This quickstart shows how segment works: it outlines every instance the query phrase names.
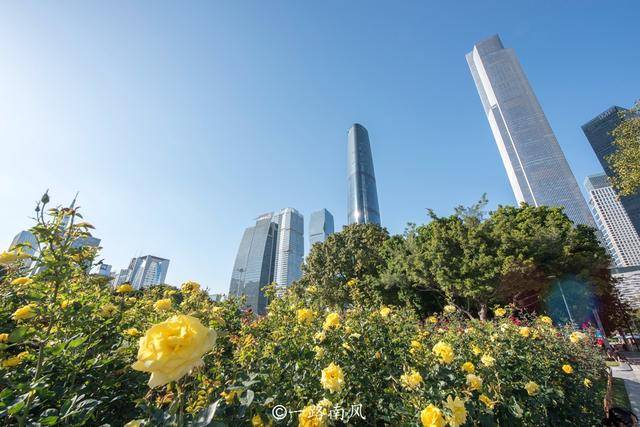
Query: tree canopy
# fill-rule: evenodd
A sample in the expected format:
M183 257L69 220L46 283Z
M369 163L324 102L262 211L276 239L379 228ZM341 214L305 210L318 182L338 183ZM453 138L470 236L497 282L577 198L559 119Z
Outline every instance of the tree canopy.
M615 175L612 180L614 186L622 196L627 196L636 194L640 188L640 102L639 100L631 110L623 115L621 124L612 132L616 149L607 159Z

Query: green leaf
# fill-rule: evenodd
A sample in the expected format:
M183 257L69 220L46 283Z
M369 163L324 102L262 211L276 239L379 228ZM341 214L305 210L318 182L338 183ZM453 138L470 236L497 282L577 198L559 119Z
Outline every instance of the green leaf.
M81 336L79 337L74 339L69 342L68 345L69 348L74 348L78 347L84 343L87 339L89 337L85 336Z

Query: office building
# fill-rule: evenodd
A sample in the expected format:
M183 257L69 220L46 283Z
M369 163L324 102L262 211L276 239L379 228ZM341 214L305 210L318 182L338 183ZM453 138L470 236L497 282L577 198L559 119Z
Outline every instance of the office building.
M111 271L112 267L111 265L102 263L103 264L98 264L95 269L95 274L107 277L111 277Z
M496 35L475 45L466 58L497 145L516 199L520 203L524 202L533 206L562 206L567 215L574 223L596 226L575 178L513 49L504 47L499 37Z
M611 132L627 118L631 118L629 110L617 106L613 106L600 114L581 127L595 153L607 176L612 177L614 174L606 158L615 152L616 147L613 143L614 139ZM620 197L620 200L630 219L637 233L640 234L640 194L634 194L636 195Z
M380 214L375 176L370 142L368 133L364 126L356 123L348 130L347 168L348 190L348 224L374 223L380 225Z
M285 288L302 276L302 265L304 254L304 218L298 211L292 208L285 208L273 217L278 226L277 239L277 246L275 260L275 274L274 281L278 285L280 293Z
M332 214L326 209L322 209L311 213L309 224L309 243L311 247L315 243L324 242L328 236L334 232L334 220Z

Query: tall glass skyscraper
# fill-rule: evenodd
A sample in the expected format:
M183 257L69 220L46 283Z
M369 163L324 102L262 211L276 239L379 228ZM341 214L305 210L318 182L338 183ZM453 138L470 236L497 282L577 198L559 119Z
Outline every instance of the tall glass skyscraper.
M533 206L547 205L564 207L565 213L575 223L595 227L595 224L575 178L513 49L505 49L499 37L496 35L475 45L472 51L466 55L467 61L506 170L512 188L518 203L524 202Z
M265 314L267 305L267 299L264 293L264 287L274 282L275 273L275 262L277 243L278 224L274 220L272 212L258 217L255 226L245 229L235 261L230 284L229 297L246 297L246 306L251 308L255 312L259 314Z
M614 174L606 158L616 150L611 133L624 119L620 116L629 114L629 110L617 106L613 106L582 126L583 131L594 151L607 176L612 177ZM620 197L620 201L633 225L637 233L640 234L640 193L635 195L624 197Z
M280 213L275 216L274 220L278 225L278 231L277 246L275 262L275 276L274 280L280 288L285 288L302 276L302 265L304 254L304 218L298 211L292 208L285 208Z
M325 241L328 236L334 232L334 219L331 213L326 209L322 209L311 213L309 225L309 241L311 246L316 243Z
M124 282L128 282L136 289L162 284L165 282L166 277L170 260L150 255L133 258L130 263L128 269L120 271L125 273ZM120 280L116 278L116 282Z
M348 130L348 151L347 155L348 163L348 168L347 172L348 180L348 224L361 223L369 223L380 224L380 217L375 176L368 132L362 125L356 123Z

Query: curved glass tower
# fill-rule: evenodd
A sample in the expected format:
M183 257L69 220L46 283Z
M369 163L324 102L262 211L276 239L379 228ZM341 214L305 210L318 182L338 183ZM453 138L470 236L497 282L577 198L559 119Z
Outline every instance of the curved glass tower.
M372 223L380 225L380 217L375 176L369 138L367 130L361 125L356 123L348 131L348 224L361 223Z

